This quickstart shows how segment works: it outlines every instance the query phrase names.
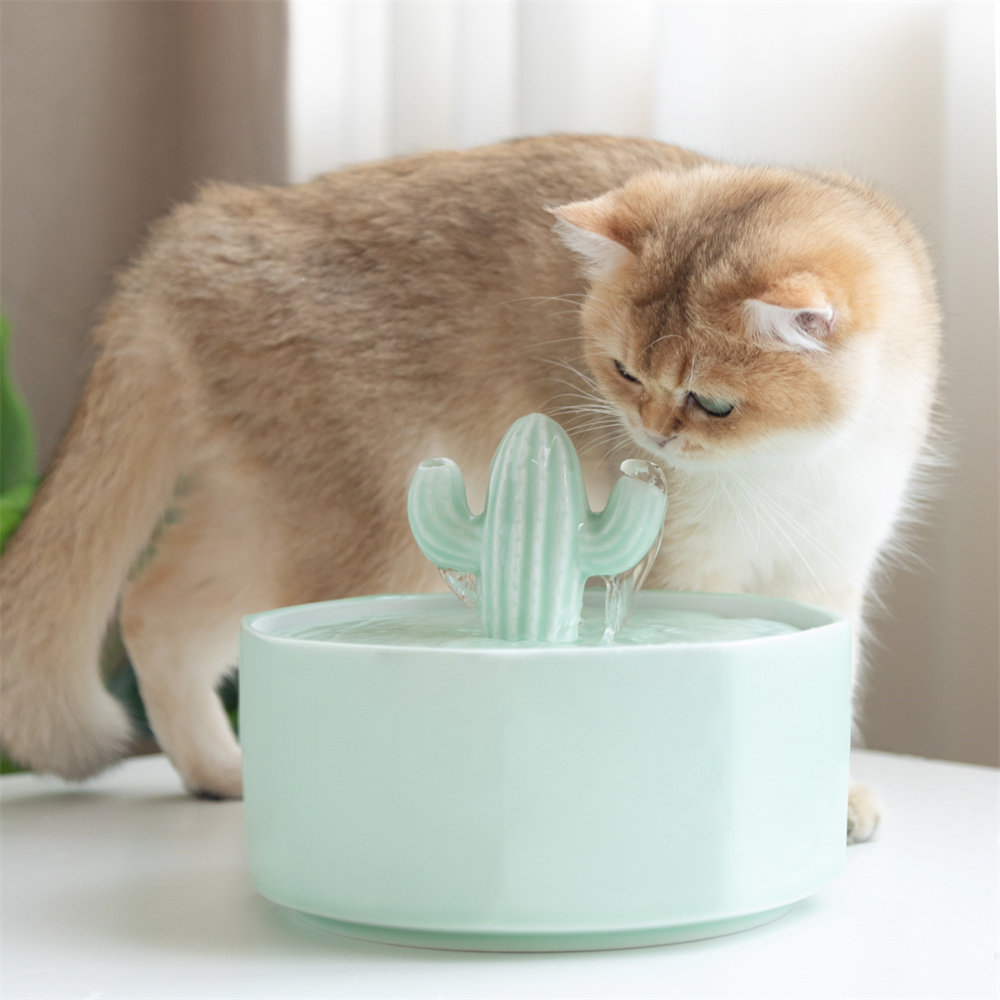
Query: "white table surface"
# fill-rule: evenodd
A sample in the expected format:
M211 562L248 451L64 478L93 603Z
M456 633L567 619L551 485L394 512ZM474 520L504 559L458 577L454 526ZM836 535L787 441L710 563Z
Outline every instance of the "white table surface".
M0 997L79 998L479 998L681 998L996 998L1000 993L998 926L998 770L867 752L854 753L853 774L877 788L888 808L876 841L849 848L845 870L837 881L767 927L701 942L612 952L522 955L444 952L359 942L316 929L254 893L249 877L239 802L198 802L184 796L173 772L161 756L132 760L86 785L72 786L53 779L20 774L0 779L3 942Z

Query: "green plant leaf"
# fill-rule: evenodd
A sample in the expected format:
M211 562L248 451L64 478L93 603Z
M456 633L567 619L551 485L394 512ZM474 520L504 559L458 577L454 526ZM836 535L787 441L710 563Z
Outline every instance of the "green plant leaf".
M11 774L20 773L23 769L0 752L0 776Z
M8 351L10 332L6 319L0 315L0 493L4 494L25 484L34 482L37 475L37 447L34 426L23 399L13 382L9 370Z
M6 546L7 542L17 528L27 511L35 491L35 484L32 480L0 494L0 553Z

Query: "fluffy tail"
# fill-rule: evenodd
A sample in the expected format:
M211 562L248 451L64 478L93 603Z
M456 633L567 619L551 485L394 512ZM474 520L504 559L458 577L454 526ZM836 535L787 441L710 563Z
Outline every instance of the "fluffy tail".
M68 435L23 524L12 539L0 565L0 744L13 760L31 769L81 779L116 761L126 750L131 738L131 725L121 705L104 689L99 670L100 648L120 591L132 564L147 544L171 496L180 467L183 405L177 369L154 342L140 347L132 337L127 350L116 351L110 344L95 366Z

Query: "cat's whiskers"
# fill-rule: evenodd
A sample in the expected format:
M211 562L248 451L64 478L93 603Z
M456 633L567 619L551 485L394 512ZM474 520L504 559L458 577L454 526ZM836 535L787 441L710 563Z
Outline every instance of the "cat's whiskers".
M556 376L551 377L554 384L565 386L569 391L550 397L548 403L565 396L576 397L588 402L610 406L605 398L601 393L596 380L567 361L560 359L537 359L541 361L546 361L554 367L563 369L571 375L576 381L572 381Z
M605 447L604 451L597 460L600 465L605 465L616 452L626 457L639 457L643 454L634 441L630 433L620 423L616 422L616 426L610 429L601 437L587 443L583 449L584 454L589 454L601 447Z
M544 316L539 317L540 322L547 323L551 320L568 316L578 318L581 307L580 303L573 301L562 296L536 296L519 299L506 300L499 305L506 306L526 304L532 309L537 309L542 306L547 305L554 307L546 310ZM573 341L579 343L579 332L571 337L559 338L555 340L540 342L541 346L549 344Z
M555 378L551 381L557 385L561 385L566 387L567 391L556 393L549 397L547 401L549 403L553 402L558 399L567 398L574 398L597 404L611 405L606 403L598 393L577 385L567 380L559 378Z
M625 435L616 414L606 411L602 412L592 411L588 414L580 414L586 418L586 426L593 431L602 430L605 436L618 435Z
M750 511L754 516L756 527L753 537L757 556L761 552L762 548L763 520L761 514L761 506L757 495L748 493L746 489L741 486L741 497L746 501ZM716 482L722 482L723 473L716 472ZM731 497L727 488L726 489L727 495ZM742 508L743 504L738 505ZM747 534L749 537L749 530Z
M750 508L757 518L757 531L752 533L744 515L744 504L734 497L729 487L730 482L742 491L741 484L737 481L725 478L722 474L717 473L715 477L715 493L720 488L725 495L727 506L727 512L731 512L736 518L742 535L746 542L753 545L755 561L759 561L761 550L761 521L759 513L751 503Z
M557 295L535 296L525 296L502 300L499 305L505 305L525 303L541 304L546 302L555 301L562 301L573 302L578 305L587 299L587 293L564 293Z
M746 477L745 470L732 470L732 482L740 491L742 497L755 512L760 523L793 563L800 565L814 581L820 592L829 596L829 589L816 572L812 560L804 549L812 548L813 552L839 568L844 568L844 562L841 556L801 523L781 505L767 503L759 484L754 488L753 482Z
M582 409L592 409L610 413L616 413L615 408L604 400L598 395L564 380L553 380L567 387L567 391L556 393L552 395L546 400L545 409L550 414L554 412L567 413ZM553 406L557 401L569 399L576 402L564 403L557 407Z
M693 349L689 361L687 390L693 389L698 386L701 380L699 367L700 357L697 349Z
M556 409L563 413L579 410L604 413L618 420L619 414L618 408L603 395L597 382L594 378L568 362L560 360L552 360L553 366L565 370L578 381L574 382L564 378L553 377L552 382L565 386L568 391L555 394L548 399L549 405L559 399L567 398L581 400L576 404L566 404Z
M658 344L674 339L683 341L684 339L682 335L675 333L671 333L669 334L664 334L647 344L643 350L643 354L649 354Z
M776 493L808 511L810 515L832 530L837 530L835 525L828 515L828 508L810 498L771 478L765 478L763 474L750 469L744 469L739 471L750 487L760 494L767 491Z
M598 439L603 440L609 436L617 433L617 428L613 426L609 417L583 415L579 417L571 417L563 422L566 429L573 437L582 439L582 447L592 448L594 441Z
M620 426L617 415L613 410L597 405L566 405L549 411L553 418L566 417L566 426L568 430L591 434L601 431L606 433L612 431L619 432Z
M572 310L558 314L563 316L569 312L578 314L585 304L596 313L602 319L610 325L614 325L614 308L613 304L596 296L583 293L565 293L560 295L546 296L533 296L504 300L500 305L530 304L534 309L547 303L562 303L572 306Z
M574 418L589 417L592 422L600 422L609 426L613 423L617 423L616 415L608 409L595 404L567 404L562 406L550 408L547 412L554 418L565 415Z
M717 471L712 477L712 491L705 503L705 511L712 510L719 501L719 490L721 483L721 477ZM682 486L684 479L683 473L677 473L678 485Z
M554 382L566 387L566 391L554 394L547 399L546 410L554 418L559 419L571 433L586 439L582 447L586 453L609 442L617 446L619 438L627 437L621 426L618 409L601 394L596 380L570 363L562 360L549 360L553 366L567 371L575 381L557 377L552 378ZM553 405L562 400L570 400L559 405Z
M619 461L626 457L636 457L633 453L628 451L631 440L614 431L610 431L585 442L580 449L581 457L594 458L599 466L605 466L610 461L612 456L621 456Z
M575 333L573 335L565 337L556 338L535 342L535 346L539 348L543 348L555 346L563 344L569 344L578 345L580 341L579 334ZM556 361L556 358L545 357L544 360Z

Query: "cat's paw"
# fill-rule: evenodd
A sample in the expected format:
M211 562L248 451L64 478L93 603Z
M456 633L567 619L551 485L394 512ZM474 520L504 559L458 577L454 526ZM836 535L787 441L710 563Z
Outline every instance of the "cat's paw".
M873 792L864 785L854 784L849 787L847 825L847 844L867 842L874 836L879 824L881 813L879 802Z
M200 799L212 801L243 798L241 755L238 753L226 759L213 761L213 766L207 766L201 762L192 768L181 771L185 786L191 795Z

